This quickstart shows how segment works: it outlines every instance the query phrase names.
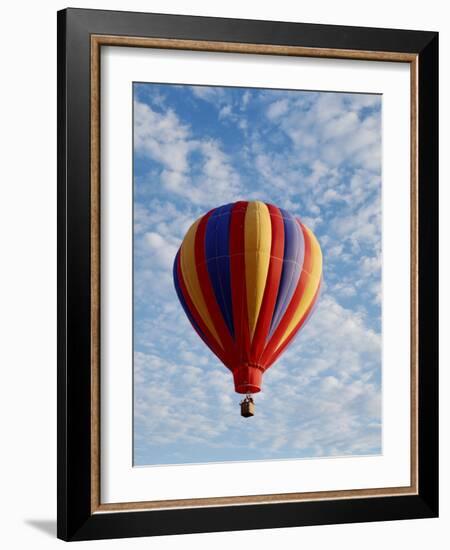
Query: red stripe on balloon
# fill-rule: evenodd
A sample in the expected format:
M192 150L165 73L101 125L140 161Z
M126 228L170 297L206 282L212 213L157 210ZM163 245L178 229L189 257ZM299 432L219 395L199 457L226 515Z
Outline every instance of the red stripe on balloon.
M301 275L295 291L283 317L280 321L278 326L271 338L264 351L260 362L268 368L272 363L272 357L276 352L278 344L282 339L297 309L302 298L310 275L312 263L310 238L301 224L299 224L303 233L305 246L303 266Z
M263 298L252 343L251 354L252 361L258 364L263 352L269 332L278 294L283 264L284 246L284 225L282 215L279 209L271 204L267 204L269 211L271 222L271 249L269 266Z
M248 201L238 201L234 206L231 215L229 246L231 279L231 284L234 328L237 354L235 366L250 362L250 338L248 318L246 284L245 261L245 217Z
M311 311L315 304L320 293L320 284L319 284L313 299L311 303L308 307L303 316L292 332L288 337L272 356L269 363L267 368L269 368L279 357L284 351L294 338L302 327L307 319Z
M192 301L186 288L182 273L180 261L180 255L177 256L177 272L180 289L183 295L186 305L195 321L203 333L205 337L203 337L197 332L202 338L202 339L206 344L221 361L226 365L226 357L223 351L216 342L216 340L209 330L207 326L202 319Z
M227 327L218 304L210 278L206 262L205 236L207 223L214 210L212 210L204 215L199 223L195 237L194 249L195 253L195 263L199 280L200 286L210 317L222 343L224 350L224 355L227 361L225 364L231 368L235 358L235 343Z

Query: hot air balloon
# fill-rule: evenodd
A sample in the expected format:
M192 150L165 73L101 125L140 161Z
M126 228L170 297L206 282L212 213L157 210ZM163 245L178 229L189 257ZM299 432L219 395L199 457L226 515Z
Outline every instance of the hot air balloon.
M276 206L258 201L240 201L212 209L193 223L187 232L175 257L173 273L176 292L188 319L202 340L232 373L236 393L248 395L241 403L241 414L246 417L254 415L253 395L261 390L263 373L277 360L311 316L320 291L322 276L322 255L319 243L310 229L287 211Z

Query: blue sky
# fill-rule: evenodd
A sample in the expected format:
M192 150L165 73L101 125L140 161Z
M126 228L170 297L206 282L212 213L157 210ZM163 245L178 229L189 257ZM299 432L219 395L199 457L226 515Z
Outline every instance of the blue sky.
M135 83L134 88L134 465L324 457L375 454L381 453L381 95ZM183 313L173 287L171 271L175 254L189 225L209 209L232 201L252 199L270 202L300 217L317 235L324 254L324 286L316 312L285 353L264 376L263 391L256 396L256 416L248 420L239 416L240 395L234 392L231 374L198 338Z

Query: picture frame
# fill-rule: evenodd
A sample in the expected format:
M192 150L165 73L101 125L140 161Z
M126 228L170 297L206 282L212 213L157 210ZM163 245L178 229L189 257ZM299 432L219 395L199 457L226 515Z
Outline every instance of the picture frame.
M353 27L78 9L58 11L58 389L58 537L67 541L344 523L438 517L438 311L438 34L434 32ZM410 68L410 127L411 315L410 319L411 351L411 469L410 486L296 493L193 499L108 503L101 502L101 381L100 370L101 255L100 246L101 188L100 111L100 51L107 47L156 48L171 51L227 52L236 55L272 55L276 60L286 57L359 60L408 64Z

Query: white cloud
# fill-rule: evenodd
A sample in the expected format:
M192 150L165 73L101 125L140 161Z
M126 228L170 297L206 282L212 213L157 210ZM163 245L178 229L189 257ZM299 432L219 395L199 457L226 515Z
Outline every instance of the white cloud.
M332 221L331 226L332 230L340 237L347 240L365 243L380 243L381 229L381 212L379 200L373 200L360 209L345 216L341 216L337 217Z
M303 216L302 219L306 226L312 230L316 230L317 228L323 221L321 217L317 217Z
M186 170L188 166L188 156L190 149L189 134L189 130L188 126L181 123L174 111L168 110L163 113L159 113L153 110L149 106L135 100L134 133L135 149L138 153L147 154L153 159L159 162L168 169L177 172L182 172Z
M160 181L168 190L186 198L195 204L209 206L213 197L213 202L227 202L239 192L240 183L239 176L232 166L230 160L221 148L220 142L206 137L197 140L193 135L191 128L187 125L182 123L172 109L162 113L154 111L148 105L135 101L135 148L138 153L147 156L161 165ZM194 153L200 156L195 162L191 158ZM214 187L214 197L210 192ZM204 91L210 88L200 89Z
M344 247L342 243L339 243L327 249L327 258L333 258L341 256L343 252Z
M336 377L332 376L327 376L322 379L322 380L320 384L321 390L327 392L335 390L335 389L340 387L341 385L339 381Z
M332 286L333 295L334 294L338 295L336 296L347 298L355 296L357 292L354 284L344 282L340 282Z
M374 304L381 305L382 297L382 286L380 281L375 281L371 284L370 288L370 292L371 292L373 297L372 300Z
M174 192L178 194L183 194L183 189L186 184L188 180L187 175L184 173L179 171L169 170L163 169L160 175L161 181L167 189Z
M206 86L191 86L189 87L194 96L196 97L217 106L227 97L222 87Z
M325 94L316 94L315 99L309 101L306 110L303 98L288 102L284 100L279 100L271 104L267 111L267 116L273 121L277 121L280 127L290 138L304 162L320 161L331 166L339 166L350 159L353 165L377 171L380 165L380 116L367 116L362 119L362 110L369 105L357 95L333 93ZM380 98L376 97L369 100L371 107L379 105Z
M339 193L334 189L331 188L326 190L322 197L321 203L323 204L327 204L336 201L342 200L342 199Z
M381 257L379 254L378 256L366 257L362 257L360 261L360 267L362 271L365 275L369 275L378 274L381 268Z
M230 104L227 104L220 108L219 113L219 119L223 119L229 117L232 113L232 108Z
M145 235L147 244L152 257L158 264L160 266L164 268L171 269L177 249L174 245L168 242L164 237L157 233L153 232L150 232Z
M276 119L288 112L289 107L289 103L287 99L282 99L274 102L269 105L266 112L267 117L271 120Z
M251 98L251 94L249 90L246 90L243 95L242 97L241 106L241 110L245 110L247 107L249 103Z

